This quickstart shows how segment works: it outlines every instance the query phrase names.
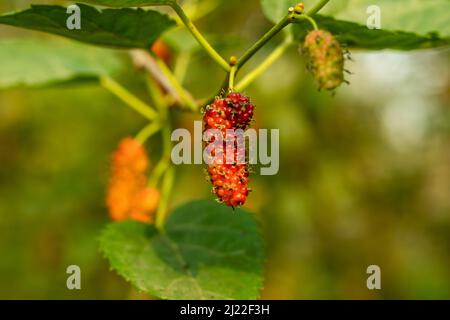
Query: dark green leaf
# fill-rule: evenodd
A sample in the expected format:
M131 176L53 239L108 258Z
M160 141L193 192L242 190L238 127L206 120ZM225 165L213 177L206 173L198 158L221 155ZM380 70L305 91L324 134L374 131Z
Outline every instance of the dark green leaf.
M441 38L434 34L427 36L422 36L412 33L398 31L376 30L371 30L364 26L356 23L338 20L324 16L316 15L315 18L320 28L327 30L334 34L340 42L354 48L358 48L374 50L386 49L407 50L445 46L450 44L450 38ZM306 34L312 27L307 23L303 22L294 26L294 32L296 39L303 41Z
M192 202L177 209L169 216L165 226L166 234L161 234L152 226L130 221L110 224L103 233L100 240L101 249L115 270L139 289L164 299L257 299L262 285L262 269L263 247L257 224L250 214L240 209L235 210L214 202L205 200Z
M123 48L141 48L148 49L152 44L163 32L175 23L167 16L152 10L146 11L139 9L107 9L100 11L93 7L81 4L79 4L81 11L81 30L69 30L66 26L66 20L70 15L66 13L66 8L58 6L34 5L29 9L24 11L0 16L0 24L4 24L51 33L93 44Z
M2 39L0 43L0 88L4 88L23 85L32 86L42 86L51 83L51 84L70 81L76 79L96 78L105 75L111 74L119 70L123 65L122 61L114 53L109 50L65 41L46 41L42 39Z

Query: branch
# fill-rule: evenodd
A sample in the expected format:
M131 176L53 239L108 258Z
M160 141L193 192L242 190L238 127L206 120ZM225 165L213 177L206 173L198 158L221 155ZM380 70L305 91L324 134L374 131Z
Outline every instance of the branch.
M155 56L155 57L143 50L135 50L131 51L132 57L136 66L144 68L151 74L155 77L155 78L168 93L174 97L176 101L189 107L193 111L197 111L198 107L196 103L190 95L180 84L167 66L159 57Z
M108 90L125 103L130 107L145 117L150 120L154 120L158 117L158 113L147 104L132 94L118 83L111 78L106 76L100 78L100 82L101 86Z
M209 43L198 30L183 10L180 5L179 6L176 2L170 5L177 14L188 29L194 37L209 55L212 59L218 63L225 71L229 72L230 67L226 60L219 54L217 52Z
M159 230L164 231L164 222L166 218L167 214L168 204L173 186L174 180L174 167L170 165L172 147L171 134L171 125L169 115L166 108L163 110L163 117L166 124L162 127L163 143L163 155L158 166L159 167L154 170L159 169L154 174L153 179L156 178L156 184L159 177L156 177L156 175L164 174L161 187L161 192L162 196L156 215L156 226ZM151 178L150 183L155 183Z
M235 90L238 92L245 90L251 83L263 73L275 62L281 57L292 44L292 38L287 38L284 42L277 47L262 63L252 71L249 73L236 85Z
M249 49L245 52L243 56L238 60L237 65L238 70L257 52L269 41L283 29L291 23L292 13L290 13L274 26L262 37Z
M181 101L181 100L175 89L172 86L170 82L164 75L159 68L156 62L153 58L147 51L138 49L130 51L133 62L138 68L142 68L148 71L166 91L174 97L177 101Z
M164 222L167 216L168 204L173 186L174 182L174 167L169 167L165 173L162 184L161 191L162 196L156 215L156 223L155 221L156 226L160 231L164 232Z
M178 96L180 97L181 101L193 111L198 111L198 107L196 103L193 99L191 95L184 89L173 74L169 68L162 59L156 56L154 58L158 67L175 90Z
M156 133L161 129L160 123L156 121L149 124L145 127L136 135L135 140L137 140L139 143L144 144L146 140Z
M330 0L320 0L316 5L307 12L307 15L311 16L315 14L321 10Z

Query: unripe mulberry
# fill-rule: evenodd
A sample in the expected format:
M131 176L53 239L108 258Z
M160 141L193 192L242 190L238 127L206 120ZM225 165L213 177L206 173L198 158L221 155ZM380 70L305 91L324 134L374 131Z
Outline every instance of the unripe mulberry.
M329 31L321 30L315 30L308 33L303 44L302 51L306 58L307 68L312 74L316 80L320 89L332 90L338 87L344 80L344 54L340 44Z
M204 118L204 130L217 129L222 133L224 154L222 155L221 160L213 163L209 163L208 172L213 187L213 191L217 196L219 201L223 202L229 206L239 206L244 204L248 195L248 165L245 163L238 163L239 156L246 152L238 147L235 140L231 149L226 149L226 141L231 138L226 135L226 129L247 129L253 117L254 107L251 103L249 98L239 93L232 92L225 97L217 97L212 104L208 105L205 109ZM233 153L234 163L226 163L226 156L229 152ZM208 142L213 142L215 138L211 137ZM215 150L210 153L214 156Z
M112 165L110 182L108 188L106 201L109 213L112 219L116 221L120 221L128 219L132 219L147 223L152 221L152 216L159 202L159 191L155 189L151 189L146 186L147 182L146 173L149 166L149 161L143 146L138 142L131 138L125 138L120 142L119 146L112 156Z

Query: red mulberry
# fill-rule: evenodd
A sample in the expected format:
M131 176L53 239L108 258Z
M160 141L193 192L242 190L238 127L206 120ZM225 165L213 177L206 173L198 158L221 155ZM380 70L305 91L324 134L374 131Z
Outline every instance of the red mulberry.
M226 141L231 139L227 135L227 129L247 129L253 117L254 107L251 103L249 98L239 93L231 92L225 98L217 97L214 102L205 108L204 121L204 130L213 129L220 130L223 140L223 150L225 151L218 161L209 164L208 173L213 186L213 191L217 196L220 201L225 203L229 206L239 206L244 204L248 195L248 178L249 176L247 163L238 163L239 156L245 151L238 147L237 140L233 136L233 141L232 148L226 148ZM233 153L233 163L227 163L227 156L230 152ZM215 140L215 137L211 137L208 142L211 143ZM210 155L215 156L215 149Z

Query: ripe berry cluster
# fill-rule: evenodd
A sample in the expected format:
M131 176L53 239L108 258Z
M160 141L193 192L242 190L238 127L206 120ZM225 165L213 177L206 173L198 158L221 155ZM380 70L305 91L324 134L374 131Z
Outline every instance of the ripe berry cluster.
M307 68L312 74L316 80L320 89L332 90L338 87L344 81L344 54L340 43L336 40L332 34L324 30L313 30L306 37L302 49L307 61Z
M211 182L213 186L213 191L217 196L219 201L223 202L229 206L239 206L244 204L248 195L248 181L249 173L247 164L238 163L239 156L246 152L238 147L234 136L231 150L226 147L226 141L231 139L227 134L227 129L247 129L252 119L255 106L251 104L250 99L241 93L232 92L223 97L217 97L212 104L208 105L205 109L204 118L204 130L213 129L221 130L223 142L223 150L227 150L219 156L219 160L209 164L208 171ZM234 163L227 163L227 155L231 152L233 155ZM211 137L208 142L212 143L216 137ZM215 157L215 150L212 150L211 155Z
M153 214L159 202L160 194L158 189L147 187L147 183L146 172L149 167L149 161L144 148L141 144L132 138L125 138L120 143L118 149L113 153L112 162L111 177L107 194L107 206L112 219L118 221L131 219L147 223L153 222Z

